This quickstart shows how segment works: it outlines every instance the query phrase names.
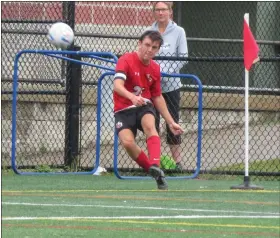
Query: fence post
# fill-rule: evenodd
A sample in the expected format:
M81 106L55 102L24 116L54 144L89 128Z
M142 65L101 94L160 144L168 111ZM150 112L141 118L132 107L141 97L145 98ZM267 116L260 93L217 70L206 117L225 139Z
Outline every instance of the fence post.
M79 124L80 116L79 112L80 108L80 99L81 77L81 64L74 63L69 61L67 64L66 90L66 100L65 123L65 154L64 165L70 167L71 171L77 171L79 150ZM69 57L77 60L81 60L81 55L70 55ZM76 51L80 51L81 47L77 46L73 46L72 50Z
M68 2L63 2L62 12L63 18L63 19L65 22L66 23L74 30L75 24L75 1L66 1Z
M71 27L74 32L75 32L75 3L74 1L72 2L67 1L62 3L62 11L63 21ZM66 67L67 61L63 60L61 62L61 80L62 78L61 84L64 85L65 85L66 69ZM74 43L74 41L71 46L67 47L69 48L73 47ZM75 42L75 39L74 40Z
M77 64L67 61L62 61L62 76L66 75L66 99L65 122L65 146L64 165L68 167L72 170L77 170L78 163L79 145L79 99L81 79L81 65ZM68 24L73 30L75 33L75 2L67 1L63 3L62 13L64 22ZM67 49L75 51L79 51L81 47L74 46L74 41L73 44ZM67 57L79 60L82 58L77 55L70 55Z

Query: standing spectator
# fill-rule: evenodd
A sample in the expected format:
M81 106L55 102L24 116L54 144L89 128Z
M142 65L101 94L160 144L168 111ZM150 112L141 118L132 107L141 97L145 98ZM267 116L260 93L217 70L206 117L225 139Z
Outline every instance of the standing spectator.
M159 50L163 41L161 35L158 31L147 31L140 36L137 52L127 53L120 57L116 66L116 72L114 78L114 102L115 124L116 131L123 146L126 150L131 158L155 179L159 189L168 189L163 172L159 167L161 150L161 141L155 126L155 108L158 110L168 125L172 133L177 135L183 132L182 128L174 121L168 110L164 99L161 94L160 77L160 66L152 59ZM146 140L149 158L144 152L136 143L135 140L137 129L143 131L146 136Z
M186 36L184 29L176 24L172 19L172 10L173 2L155 2L153 6L153 10L155 21L149 29L150 30L156 30L160 32L163 38L164 42L159 51L158 55L163 56L183 57L187 57L188 53L187 43ZM180 89L182 85L180 78L174 78L162 77L161 82L162 94L166 102L168 109L174 120L177 124L179 121L180 99ZM167 132L167 144L169 145L172 155L172 156L176 163L178 170L182 170L182 149L180 145L181 143L181 135L174 135L170 130L168 126L166 126ZM169 61L166 60L162 61L156 61L160 64L161 72L172 74L173 73L180 73L180 69L188 62L180 61ZM159 132L160 117L157 111L156 126Z

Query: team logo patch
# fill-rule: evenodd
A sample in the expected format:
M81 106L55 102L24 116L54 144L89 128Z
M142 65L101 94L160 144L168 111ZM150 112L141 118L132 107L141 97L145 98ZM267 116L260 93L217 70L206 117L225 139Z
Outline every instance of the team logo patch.
M150 74L146 74L146 76L149 82L153 81L152 80L152 78Z
M119 121L119 122L116 123L116 128L118 129L122 127L123 125L123 123Z

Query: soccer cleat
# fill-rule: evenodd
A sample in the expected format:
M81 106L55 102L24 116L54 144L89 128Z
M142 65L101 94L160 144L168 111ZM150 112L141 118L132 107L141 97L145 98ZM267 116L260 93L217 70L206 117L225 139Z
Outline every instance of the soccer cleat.
M149 174L155 179L157 183L158 189L163 190L167 190L168 188L167 182L166 182L164 173L159 167L155 166L151 166L149 169Z

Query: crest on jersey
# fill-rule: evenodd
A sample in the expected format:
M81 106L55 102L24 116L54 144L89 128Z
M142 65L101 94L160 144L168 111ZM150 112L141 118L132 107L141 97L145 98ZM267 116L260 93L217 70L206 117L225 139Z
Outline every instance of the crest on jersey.
M146 76L149 82L153 81L152 80L152 78L150 74L146 74Z
M118 129L122 127L123 125L123 123L119 121L119 122L116 123L116 128Z

